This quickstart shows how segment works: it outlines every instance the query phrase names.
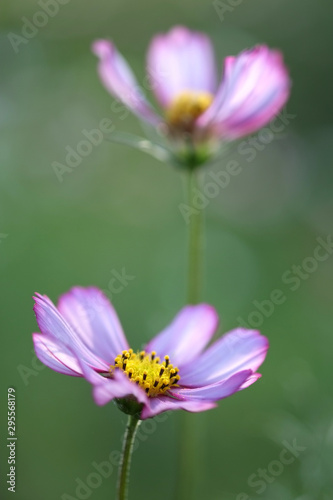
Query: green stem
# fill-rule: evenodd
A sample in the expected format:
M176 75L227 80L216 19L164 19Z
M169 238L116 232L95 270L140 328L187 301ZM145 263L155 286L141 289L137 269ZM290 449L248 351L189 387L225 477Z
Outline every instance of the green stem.
M189 226L188 269L188 280L187 303L192 304L197 304L201 299L203 280L203 252L204 248L203 229L203 209L198 208L189 216ZM190 169L188 176L188 203L191 208L193 205L193 196L199 191L198 174L197 169Z
M176 496L178 500L192 500L199 489L202 446L201 439L204 432L198 421L198 417L185 412L181 416L181 428L179 458L179 472ZM188 280L187 303L192 304L196 304L202 300L202 295L204 263L203 255L204 251L204 210L199 208L191 213L189 221L188 268ZM198 180L198 173L197 169L190 169L188 175L188 205L193 208L193 198L200 190L200 186Z
M138 427L141 421L135 417L130 415L128 421L124 437L122 455L121 462L119 466L119 470L116 500L127 500L128 496L128 492L129 474L131 458L135 435Z

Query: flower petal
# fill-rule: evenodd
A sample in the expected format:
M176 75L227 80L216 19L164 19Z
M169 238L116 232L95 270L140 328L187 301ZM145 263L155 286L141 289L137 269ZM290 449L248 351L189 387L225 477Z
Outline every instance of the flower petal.
M261 378L261 374L257 373L255 373L249 377L245 382L245 383L241 385L240 390L244 389L250 386L254 383L260 378Z
M93 385L93 393L94 401L100 406L104 405L115 398L122 398L128 396L134 396L139 403L148 404L148 398L143 389L135 383L131 382L125 374L117 369L112 379L104 377L99 374L86 364L80 361L80 363L84 377Z
M40 361L53 370L63 374L74 376L82 376L82 370L77 360L73 355L65 346L61 345L56 341L43 334L33 333L33 339L34 347L36 355Z
M205 304L200 304L193 306L186 306L180 311L171 324L149 342L145 349L148 352L156 351L157 355L162 359L165 355L169 355L171 363L179 368L180 366L188 363L197 358L212 337L218 326L218 317L216 311L212 306Z
M81 358L87 363L96 369L102 371L108 371L109 365L87 348L75 331L71 327L57 309L48 297L36 294L35 300L34 311L36 315L37 322L41 332L57 344L60 350L64 347L73 352L75 352L76 357Z
M184 27L178 26L166 34L161 34L155 37L152 41L148 51L147 62L147 68L154 91L158 100L163 107L167 107L174 98L180 93L186 91L203 91L214 93L216 88L216 71L213 48L209 39L206 35L196 32L192 32Z
M109 365L113 363L115 357L124 350L130 349L116 313L110 302L100 290L94 287L82 288L84 287L74 287L68 292L60 297L58 304L58 310L76 333L83 344L92 352L102 359L108 362Z
M182 409L191 412L199 412L208 410L216 407L217 406L215 402L207 401L185 401L178 400L163 396L164 397L160 397L150 398L147 405L145 405L142 411L141 416L142 420L146 419L151 418L163 412L170 410L178 410Z
M242 370L228 378L217 383L207 385L203 387L175 389L171 391L174 396L180 399L187 400L193 400L216 401L229 396L241 389L242 385L246 382L253 372L250 370Z
M125 60L110 41L106 40L96 40L92 46L92 50L99 59L98 70L100 78L105 88L114 96L122 102L135 114L140 118L152 124L158 124L161 120L155 113L145 98L130 68Z
M268 339L256 331L239 328L230 332L214 343L202 354L195 364L189 364L183 367L180 373L182 386L191 387L198 387L216 383L229 377L240 371L249 369L254 373L264 360L269 346Z
M229 396L238 391L251 375L251 370L245 370L234 375L228 379L219 383L200 388L192 389L175 389L171 391L172 396L162 396L154 398L150 398L147 405L143 408L141 416L142 419L150 418L164 411L181 409L192 412L201 412L216 407L216 401Z
M290 91L290 79L281 55L278 51L274 51L265 46L258 46L251 50L245 51L235 58L228 58L225 62L225 70L223 79L214 101L210 107L197 121L197 125L201 127L212 125L219 134L228 139L234 139L254 132L269 122L281 109L288 99Z

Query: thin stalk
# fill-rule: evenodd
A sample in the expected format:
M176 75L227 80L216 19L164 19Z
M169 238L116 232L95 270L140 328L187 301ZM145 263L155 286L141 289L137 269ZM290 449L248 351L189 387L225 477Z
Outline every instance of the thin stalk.
M128 496L129 473L130 469L131 458L134 441L136 432L139 425L142 421L135 417L130 415L128 421L124 437L122 455L121 462L119 466L117 493L116 500L127 500Z
M197 304L201 299L203 283L203 269L204 265L203 260L204 241L203 234L204 224L203 209L199 208L193 210L189 217L188 254L188 275L187 298L187 303L192 304ZM188 174L188 205L193 208L193 201L194 195L198 193L199 189L198 174L197 169L191 169Z
M181 416L180 442L179 459L179 472L177 486L177 500L193 500L196 491L198 491L200 480L202 462L202 437L204 433L197 416L184 412ZM204 271L204 211L200 208L196 208L190 213L188 232L188 268L187 291L187 304L198 304L202 299L202 294ZM195 168L188 171L188 187L187 200L189 207L193 208L193 200L200 190L198 172Z

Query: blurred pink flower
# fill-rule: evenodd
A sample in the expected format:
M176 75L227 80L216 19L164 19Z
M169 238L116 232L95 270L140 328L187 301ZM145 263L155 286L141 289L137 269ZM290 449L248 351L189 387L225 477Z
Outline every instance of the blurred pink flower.
M216 402L250 385L261 376L255 371L264 361L268 347L268 340L257 331L238 328L227 334L206 348L218 326L218 317L214 308L205 304L183 307L171 324L149 342L143 351L135 353L130 349L116 313L108 300L99 289L75 287L61 297L57 309L48 297L36 293L34 310L41 333L34 333L33 338L36 355L45 365L62 374L86 378L93 385L93 398L98 405L103 405L113 399L124 401L133 401L140 405L140 419L147 419L164 411L182 409L192 412L204 411L216 406Z
M147 70L149 82L142 85L152 89L158 102L165 112L163 119L156 113L146 99L129 66L110 40L98 40L93 43L92 49L99 59L98 71L102 82L107 90L124 104L141 119L155 126L160 124L173 137L191 136L193 140L222 139L229 141L254 132L268 123L281 109L289 98L290 80L280 52L261 45L235 56L225 58L223 75L220 84L218 81L213 49L209 38L201 33L193 32L182 26L176 26L166 34L160 34L154 37L148 50L147 59Z

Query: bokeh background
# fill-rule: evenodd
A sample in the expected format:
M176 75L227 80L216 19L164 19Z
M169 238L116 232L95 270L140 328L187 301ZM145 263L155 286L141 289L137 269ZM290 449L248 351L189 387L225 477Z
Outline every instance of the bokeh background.
M185 192L181 173L139 152L105 141L59 182L51 163L64 161L67 146L75 147L83 139L82 130L96 128L103 118L111 118L117 130L144 134L135 118L111 112L112 99L99 82L90 45L95 38L112 37L135 70L140 82L144 77L144 55L152 35L179 23L206 32L213 38L220 70L223 57L260 42L282 49L294 83L287 111L292 117L279 134L250 161L235 148L228 154L239 162L242 170L206 207L207 250L206 255L207 275L204 300L214 305L221 316L220 334L254 317L272 345L260 379L252 388L221 402L216 410L191 417L202 422L200 473L196 479L196 497L217 500L333 500L332 333L333 255L316 265L294 292L282 279L283 274L312 256L320 237L326 241L332 234L332 51L331 2L307 0L225 1L219 13L211 2L188 0L170 2L115 0L68 0L37 34L14 51L7 34L21 35L25 17L31 20L40 7L35 0L3 0L1 22L0 159L1 383L1 434L6 437L6 392L9 385L17 390L17 500L51 500L75 498L76 479L85 480L94 469L92 463L107 460L112 450L119 450L126 419L112 403L100 409L93 403L90 387L85 381L60 375L37 364L32 348L31 333L37 329L30 298L36 290L54 299L74 285L96 285L110 294L132 345L137 348L171 320L185 302L186 225L179 209ZM130 499L173 498L178 468L179 412L162 421L133 454ZM254 302L268 300L273 289L281 289L286 300L260 322ZM113 497L117 478L114 471L100 486L80 497L101 500ZM305 448L290 465L275 465L286 443L294 444ZM123 269L134 278L117 294L110 292L109 280ZM5 484L7 452L4 438L1 445L1 497L11 498ZM250 484L260 468L270 470L262 488ZM222 160L213 171L224 169Z

